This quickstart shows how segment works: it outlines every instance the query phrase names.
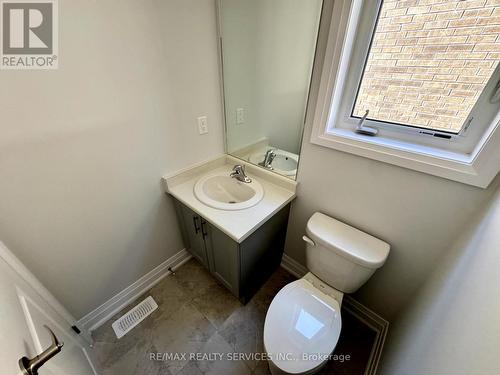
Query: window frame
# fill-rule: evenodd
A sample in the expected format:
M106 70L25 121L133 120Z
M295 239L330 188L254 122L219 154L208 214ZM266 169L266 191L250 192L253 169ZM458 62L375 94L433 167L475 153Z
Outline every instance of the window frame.
M324 46L325 52L321 74L321 78L317 84L318 96L314 113L311 142L320 145L461 182L480 187L487 187L500 168L500 153L494 151L500 148L500 111L496 110L493 121L484 121L457 135L436 130L415 128L409 126L384 123L367 119L365 125L376 127L380 132L375 138L355 133L354 129L360 119L350 117L358 89L358 85L362 75L382 1L344 0L336 0L333 7L328 38ZM450 134L452 138L446 139L420 134L422 130L429 132ZM488 90L493 90L496 83L492 78L481 96L488 96ZM481 112L481 97L469 116ZM361 17L371 12L372 16L369 20ZM495 75L500 74L498 66Z

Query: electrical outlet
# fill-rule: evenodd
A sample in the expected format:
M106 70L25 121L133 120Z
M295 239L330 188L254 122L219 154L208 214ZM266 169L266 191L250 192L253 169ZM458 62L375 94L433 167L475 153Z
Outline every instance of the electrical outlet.
M209 133L208 132L208 123L207 118L206 116L202 116L197 118L198 122L198 126L199 132L200 135Z
M236 124L238 125L240 125L244 124L245 120L244 112L244 108L237 108L236 111Z

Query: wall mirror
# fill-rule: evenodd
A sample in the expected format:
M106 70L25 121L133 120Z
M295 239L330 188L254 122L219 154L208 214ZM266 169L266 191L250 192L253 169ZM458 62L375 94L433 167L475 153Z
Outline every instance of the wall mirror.
M219 0L218 5L224 103L225 108L226 148L227 152L232 155L291 178L295 179L299 160L304 121L322 6L322 0Z

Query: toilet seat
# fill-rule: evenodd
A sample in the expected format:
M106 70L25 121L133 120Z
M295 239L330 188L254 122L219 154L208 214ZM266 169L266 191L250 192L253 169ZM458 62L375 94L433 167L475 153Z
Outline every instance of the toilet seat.
M305 374L321 366L328 360L328 356L333 352L340 336L341 326L340 306L335 299L316 288L304 278L288 284L280 290L273 300L266 315L264 330L264 345L272 363L283 372L291 374Z

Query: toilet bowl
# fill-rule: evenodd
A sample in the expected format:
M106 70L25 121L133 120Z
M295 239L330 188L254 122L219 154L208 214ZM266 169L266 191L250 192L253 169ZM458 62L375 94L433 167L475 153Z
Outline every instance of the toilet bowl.
M384 264L390 249L388 244L368 234L321 213L315 213L308 221L304 238L307 244L306 251L306 263L310 272L302 278L286 285L275 296L267 312L264 327L264 346L269 358L269 369L273 375L300 374L313 374L319 371L328 361L333 353L339 338L342 324L340 312L343 294L353 292L363 285L376 270Z
M314 285L310 280L315 277L310 273L303 278L288 284L280 290L273 300L266 315L264 331L264 347L269 358L269 366L272 374L311 374L320 370L324 365L335 348L341 332L341 316L340 311L341 305L335 297Z

